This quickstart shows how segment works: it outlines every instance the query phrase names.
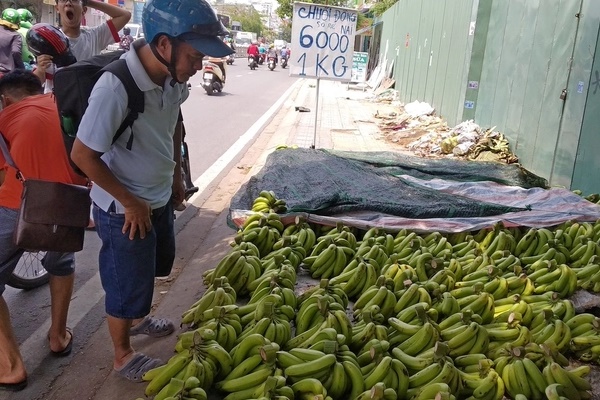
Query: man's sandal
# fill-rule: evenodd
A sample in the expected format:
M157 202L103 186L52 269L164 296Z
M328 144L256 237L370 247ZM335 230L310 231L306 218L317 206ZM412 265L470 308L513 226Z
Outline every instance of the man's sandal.
M115 370L118 374L133 382L143 382L142 378L144 373L159 366L163 364L162 360L149 357L142 353L135 352L132 356L130 360L124 365L120 368Z
M139 334L147 335L151 337L161 337L169 335L174 332L175 328L174 323L169 319L146 316L144 319L130 329L130 336L141 335Z

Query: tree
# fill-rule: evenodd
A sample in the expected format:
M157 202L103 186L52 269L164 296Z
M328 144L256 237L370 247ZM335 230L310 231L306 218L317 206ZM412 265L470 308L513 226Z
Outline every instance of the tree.
M278 16L282 19L291 18L293 15L293 1L289 0L277 0L279 4L277 11ZM332 6L344 7L348 5L348 0L308 0L308 2L315 4L320 4Z
M264 32L264 25L262 22L260 13L253 7L249 5L233 4L229 4L225 5L220 5L216 6L219 13L229 15L231 21L237 21L241 23L242 31L252 32L257 33L258 36L262 36Z
M398 0L378 0L369 10L374 16L378 16L382 15L385 11L392 7L397 1Z

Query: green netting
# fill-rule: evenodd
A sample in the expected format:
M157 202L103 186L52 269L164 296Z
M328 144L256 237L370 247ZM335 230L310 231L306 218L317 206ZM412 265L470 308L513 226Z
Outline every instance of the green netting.
M389 172L389 164L382 169L373 164L358 160L359 153L352 153L355 157L345 157L341 154L316 149L284 149L270 153L262 170L241 187L232 199L230 210L250 210L253 202L261 190L273 190L277 196L287 202L288 212L305 212L321 215L333 215L345 212L360 211L375 211L397 216L423 219L428 218L477 217L496 215L525 209L478 201L446 193L411 183ZM393 158L392 153L377 153L389 163ZM422 160L423 165L429 160Z
M516 164L506 164L498 162L480 161L471 161L456 159L434 159L417 157L393 152L363 152L335 151L329 150L328 152L334 155L370 164L392 175L410 175L417 178L429 180L435 178L466 182L490 181L505 185L527 188L537 187L548 188L547 180L530 172Z

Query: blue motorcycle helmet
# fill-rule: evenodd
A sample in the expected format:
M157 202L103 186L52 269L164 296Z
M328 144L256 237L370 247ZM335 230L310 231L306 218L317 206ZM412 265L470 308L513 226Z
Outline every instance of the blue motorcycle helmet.
M175 75L175 50L179 41L187 43L200 52L208 56L221 58L233 53L232 49L218 37L229 34L218 18L214 9L204 0L148 0L145 4L142 15L142 24L145 37L157 59L167 67L173 79L178 82ZM158 37L164 33L170 38L173 50L170 64L158 53L154 44Z

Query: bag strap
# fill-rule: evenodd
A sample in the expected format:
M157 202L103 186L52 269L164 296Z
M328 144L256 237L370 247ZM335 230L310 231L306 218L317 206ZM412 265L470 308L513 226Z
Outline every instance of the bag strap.
M22 181L24 181L24 177L19 169L16 165L8 149L8 147L3 135L1 131L0 134L0 150L1 150L4 157L9 166L10 166L17 170L17 178Z
M107 65L101 70L102 72L107 71L113 73L123 84L126 90L128 97L128 107L129 111L113 137L112 143L114 144L127 128L130 128L131 132L130 136L127 142L126 148L131 151L133 140L133 131L132 126L139 114L144 112L144 94L137 85L126 63L126 59L120 59L112 62Z

